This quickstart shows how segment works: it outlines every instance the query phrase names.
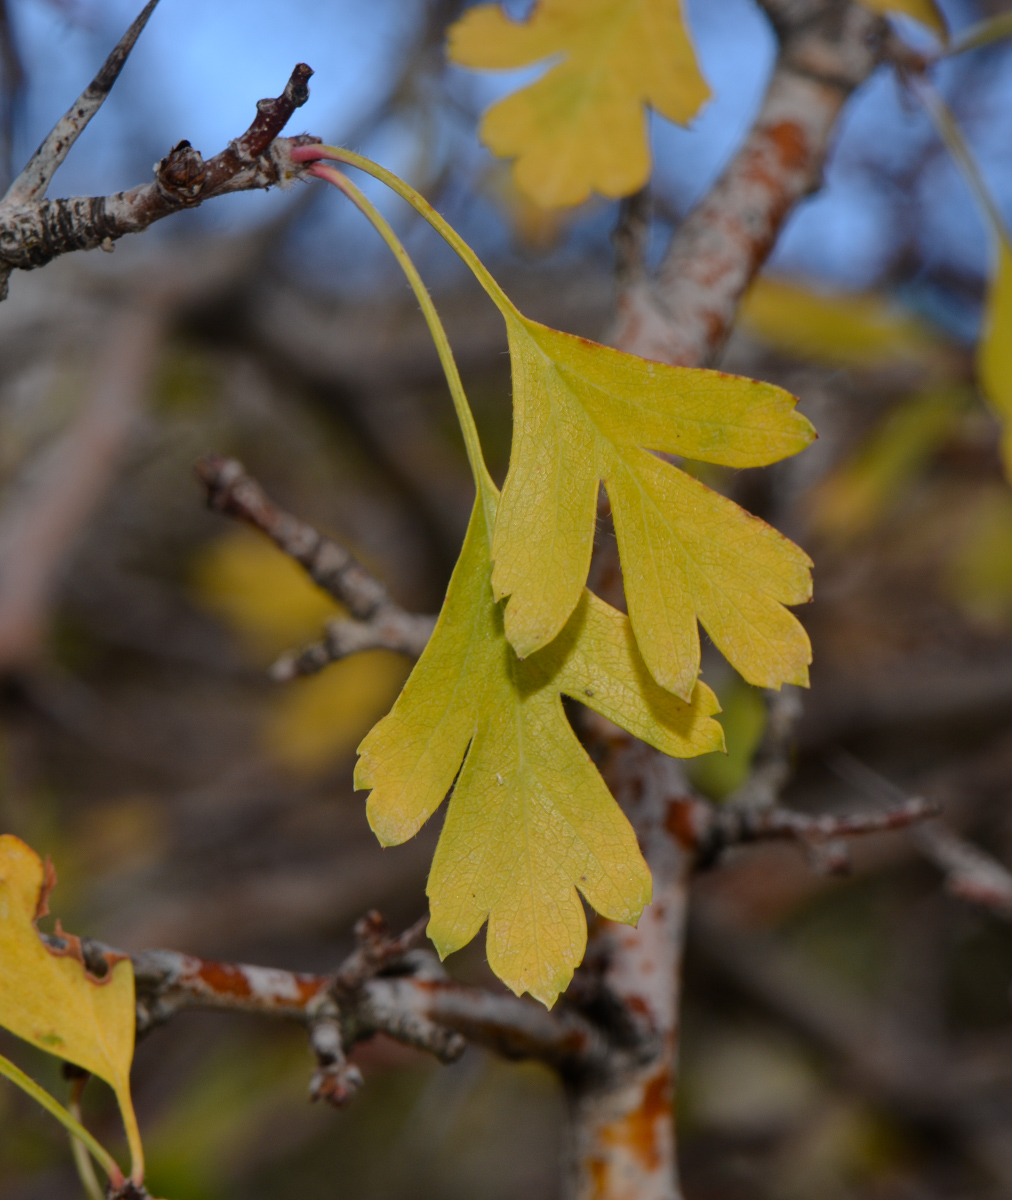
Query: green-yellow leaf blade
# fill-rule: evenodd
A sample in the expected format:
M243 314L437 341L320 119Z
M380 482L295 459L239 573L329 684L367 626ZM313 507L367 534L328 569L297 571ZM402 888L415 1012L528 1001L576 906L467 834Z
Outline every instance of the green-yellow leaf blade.
M580 600L590 562L598 481L603 479L613 506L633 627L645 661L660 686L688 700L699 672L698 618L745 679L764 686L806 682L811 649L800 625L782 606L811 598L810 561L797 546L643 448L736 467L765 465L800 451L816 436L809 422L795 410L795 399L778 387L713 371L678 368L651 362L540 325L516 314L506 317L514 369L514 444L494 533L492 583L497 598L508 597L504 631L521 658L534 653L556 638Z
M989 293L985 311L982 335L978 348L977 369L981 388L1002 424L1001 452L1007 476L1012 480L1012 247L1005 235L998 237L998 265Z
M915 19L926 25L944 39L947 35L947 27L944 19L933 0L860 0L865 7L880 14L902 13Z
M481 133L487 145L500 157L516 157L515 176L520 189L543 208L579 204L593 191L612 197L630 194L644 184L651 173L645 109L648 105L675 122L687 123L709 96L709 90L699 70L679 0L542 0L524 23L511 22L495 4L485 4L470 10L449 30L448 53L451 60L465 66L488 69L515 68L561 54L561 59L540 80L497 103L484 117Z
M700 683L690 705L662 691L649 676L625 617L585 591L561 637L526 661L519 660L508 643L490 585L489 538L484 508L479 500L434 634L393 710L363 742L356 784L373 789L368 804L369 821L383 842L399 842L415 833L452 787L452 797L429 880L430 936L443 956L461 947L488 921L488 955L492 967L517 994L527 991L550 1006L568 982L585 949L586 931L579 891L597 910L615 920L635 922L650 896L650 877L631 828L570 728L559 697L569 693L668 753L688 757L722 747L716 698Z
M106 976L100 981L87 974L82 961L72 953L56 954L42 943L34 923L44 896L45 872L37 853L13 835L2 835L0 843L0 1024L21 1038L104 1079L116 1093L136 1165L142 1172L142 1158L129 1085L135 1030L134 977L129 958L110 962Z

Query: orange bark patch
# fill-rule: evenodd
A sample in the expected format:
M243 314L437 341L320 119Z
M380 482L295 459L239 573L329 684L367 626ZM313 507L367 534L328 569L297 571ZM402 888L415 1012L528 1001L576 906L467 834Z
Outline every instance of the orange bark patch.
M803 129L796 122L784 121L767 128L768 136L776 148L781 165L787 170L798 170L806 165L808 158L808 147Z
M640 1106L621 1120L602 1131L602 1140L608 1145L617 1149L624 1149L648 1172L656 1171L662 1164L662 1144L660 1139L664 1122L671 1120L672 1107L671 1103L672 1081L669 1071L663 1071L646 1085Z
M242 998L250 996L253 992L243 972L230 964L207 961L203 961L198 972L199 977L215 994L232 996Z

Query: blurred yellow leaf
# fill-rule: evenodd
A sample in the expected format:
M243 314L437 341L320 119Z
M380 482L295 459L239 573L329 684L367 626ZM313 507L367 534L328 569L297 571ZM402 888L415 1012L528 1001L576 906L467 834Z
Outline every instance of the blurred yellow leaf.
M932 335L922 324L882 297L872 294L825 294L784 280L762 277L752 285L742 305L741 315L746 327L775 348L811 360L856 367L869 367L895 361L923 359L932 349Z
M510 20L495 3L474 7L449 29L448 56L460 65L485 69L512 69L552 58L557 60L542 78L494 105L482 118L481 137L499 157L516 157L515 176L520 190L544 208L579 204L594 190L610 198L628 195L644 185L651 171L645 107L650 106L673 121L688 123L710 94L699 70L679 0L540 0L529 19L520 23Z
M688 705L654 683L637 651L627 618L586 591L565 629L550 646L520 662L504 637L501 607L494 602L489 582L490 527L495 513L495 488L485 477L434 634L392 710L362 742L355 786L372 789L366 812L380 842L396 845L415 835L453 788L428 883L431 916L428 933L442 957L469 943L487 919L487 953L490 966L517 995L526 990L549 1007L567 985L585 950L586 924L578 890L596 910L613 920L635 923L651 893L651 880L632 829L566 720L560 694L573 696L668 754L688 758L723 745L714 695L699 682Z
M965 534L959 541L946 571L947 589L970 619L987 627L1004 627L1012 623L1012 496L1002 487L988 490L975 509Z
M360 653L331 665L315 677L294 680L279 692L276 705L268 720L265 734L269 748L278 760L294 769L311 773L326 769L354 750L361 738L390 706L408 675L411 663L403 656L380 650Z
M253 653L260 657L269 657L303 641L318 637L324 624L330 619L344 614L340 606L326 593L312 582L301 567L264 537L239 529L212 542L196 557L192 572L193 586L202 605L223 619L243 637Z
M522 249L536 253L547 253L557 244L572 219L571 212L558 208L545 208L533 201L517 187L513 172L503 163L494 163L485 175L484 182L487 192L508 219L516 240Z
M931 28L943 38L947 37L947 27L944 18L933 0L860 0L865 7L881 14L889 14L902 13L919 21Z
M630 616L642 657L659 685L689 700L699 672L700 648L697 620L741 675L756 685L806 684L811 648L802 626L784 605L804 603L811 595L810 561L803 551L765 523L655 455L652 449L734 467L765 465L801 451L816 435L810 423L795 408L795 398L776 386L713 371L673 367L645 360L541 325L512 310L505 312L513 370L514 433L511 459L495 526L492 582L496 600L507 596L505 634L521 659L555 639L580 600L589 570L600 479L605 483L614 516Z
M998 266L990 288L986 305L981 339L978 347L977 367L981 388L1002 424L1001 453L1006 473L1012 480L1012 247L1004 233L998 231Z
M810 509L810 520L815 531L841 538L853 537L875 525L908 484L918 476L938 450L949 440L970 396L965 388L952 386L931 389L914 396L897 406L851 457L826 478L813 493Z
M134 978L131 962L123 956L106 955L107 974L98 980L86 971L78 939L59 930L68 947L63 953L49 949L39 937L34 921L47 912L48 895L56 879L51 873L48 879L38 854L13 835L1 835L0 846L0 1025L32 1044L86 1070L106 1081L115 1092L129 1141L136 1177L143 1178L143 1154L130 1092L129 1078L134 1048L135 1024Z
M725 733L726 753L714 752L695 759L688 765L688 774L691 784L709 798L718 801L725 799L743 784L750 771L752 760L762 738L766 723L766 708L761 692L736 676L730 676L726 686L716 689L722 710L718 718Z

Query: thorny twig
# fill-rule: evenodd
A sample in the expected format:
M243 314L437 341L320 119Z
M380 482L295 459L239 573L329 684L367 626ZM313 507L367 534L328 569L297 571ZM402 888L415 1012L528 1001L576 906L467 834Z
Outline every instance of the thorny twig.
M114 195L46 200L43 196L55 172L92 116L102 105L157 1L150 1L90 85L50 133L0 203L0 300L6 296L7 279L13 269L32 270L65 253L99 247L111 248L115 240L128 233L140 232L161 218L224 193L284 185L302 176L303 168L290 159L290 147L318 140L305 135L285 140L278 136L296 109L307 101L311 67L298 63L280 97L258 101L257 116L247 131L216 156L207 161L184 139L155 167L155 181Z
M159 1L150 0L113 50L94 79L52 129L3 197L2 207L14 208L42 199L55 173L80 135L108 97L140 35Z
M961 899L989 909L1006 920L1012 920L1012 873L1003 864L980 848L957 834L941 821L931 821L916 832L915 843L922 856L942 870L946 891ZM906 797L904 792L872 768L850 755L841 753L837 755L831 765L835 773L867 794L878 795L893 802L900 800L909 804L918 802Z
M236 461L213 455L204 458L195 470L207 490L209 507L242 520L268 535L279 548L303 566L315 583L348 608L352 618L332 621L325 630L325 641L280 658L271 671L272 677L279 681L318 671L332 662L363 650L383 648L415 658L421 654L434 628L435 617L408 613L391 599L385 587L340 544L320 534L315 528L275 506L258 483Z

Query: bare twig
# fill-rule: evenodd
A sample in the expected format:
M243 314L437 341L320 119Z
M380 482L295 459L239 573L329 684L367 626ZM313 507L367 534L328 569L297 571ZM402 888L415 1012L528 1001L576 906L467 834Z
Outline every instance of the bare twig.
M362 650L384 648L416 658L421 654L434 628L435 617L408 613L391 599L385 587L340 544L322 535L310 525L274 505L257 481L247 474L240 463L213 455L204 458L195 470L207 490L209 507L242 520L268 535L279 548L302 565L315 583L349 609L353 619L339 619L328 624L325 640L302 651L282 656L270 671L273 677L280 681L321 670L327 664Z
M19 53L12 24L7 0L0 0L0 186L5 189L13 174L13 143L18 105L24 86L24 70Z
M952 895L989 909L1006 920L1012 920L1012 873L995 858L954 832L941 821L931 821L917 831L915 841L920 853L942 871L946 889ZM872 768L850 755L840 753L830 765L836 774L867 793L912 804L920 801L907 799L902 791Z
M488 1046L508 1057L542 1059L568 1075L581 1076L606 1070L610 1051L605 1039L589 1020L563 1007L551 1013L535 1002L453 983L430 952L415 950L402 954L392 972L363 979L352 989L334 987L335 977L353 974L354 968L339 968L335 975L311 975L255 966L207 961L173 951L154 950L132 955L137 985L139 1032L143 1032L167 1020L184 1008L201 1008L246 1012L298 1021L310 1027L336 1021L344 1049L379 1032L450 1062L464 1051L464 1038Z
M159 1L149 1L108 57L97 75L47 136L3 197L2 207L16 208L42 199L55 173L84 129L99 110L110 93L136 42Z
M989 909L1006 920L1012 920L1012 873L997 860L973 844L957 835L940 822L932 822L919 831L916 839L917 845L923 856L936 865L943 872L946 891L954 896Z
M0 203L0 275L6 276L14 269L30 270L44 265L63 253L109 245L126 234L139 232L164 217L224 193L286 185L303 175L303 167L290 159L291 147L319 140L304 134L292 139L277 137L295 110L308 99L308 80L313 71L304 64L297 64L281 97L257 102L258 114L248 131L208 162L186 141L181 142L156 166L154 182L108 196Z

